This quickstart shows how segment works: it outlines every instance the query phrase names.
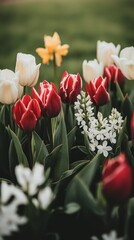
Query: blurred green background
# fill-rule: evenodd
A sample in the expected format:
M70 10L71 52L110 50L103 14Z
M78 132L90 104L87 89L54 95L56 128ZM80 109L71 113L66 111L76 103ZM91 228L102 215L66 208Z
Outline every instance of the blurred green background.
M59 81L64 70L66 70L70 73L78 73L82 74L82 63L84 59L91 60L96 58L96 46L97 40L102 40L116 44L120 44L122 48L129 46L134 45L134 0L55 0L33 0L17 1L8 0L8 2L1 0L0 5L0 69L7 68L14 70L16 59L16 54L20 52L33 54L36 58L37 63L41 62L40 57L36 54L35 49L39 47L44 47L44 42L43 40L44 34L51 35L56 31L58 32L61 38L62 44L66 43L70 45L69 54L65 57L63 57L63 62L61 67L58 70ZM40 81L45 79L49 81L53 81L53 75L52 64L49 64L49 66L43 65L41 67Z

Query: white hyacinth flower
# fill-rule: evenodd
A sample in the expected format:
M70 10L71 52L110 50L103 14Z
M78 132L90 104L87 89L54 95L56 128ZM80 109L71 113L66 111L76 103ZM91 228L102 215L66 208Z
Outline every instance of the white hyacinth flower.
M97 63L99 62L95 59L91 61L84 60L82 65L83 75L84 80L89 83L90 81L91 80L95 78L103 75L103 69L104 71L103 63Z
M108 156L108 152L112 150L112 148L110 145L109 147L107 141L105 141L101 144L103 145L99 145L97 146L98 152L99 154L103 154L105 158L106 157Z
M28 86L32 87L35 86L38 80L39 76L39 71L41 64L36 65L35 57L33 55L29 54L18 53L17 55L15 71L19 71L19 81L20 85L24 86Z
M0 211L0 239L3 239L4 236L9 236L13 233L12 232L20 230L18 228L19 225L23 225L23 224L27 223L27 218L23 216L19 216L17 213L18 207L14 201L8 205L4 206L1 206Z
M98 61L103 63L104 67L108 66L114 63L112 56L112 55L116 55L116 57L119 53L120 49L120 45L115 46L112 42L108 43L104 41L98 41L97 44L97 59Z
M122 72L127 79L130 80L134 80L134 48L132 45L131 47L127 47L121 50L120 55L119 57L115 55L112 55L112 57L114 61L117 66Z
M14 72L8 69L2 69L4 70L0 70L0 102L4 104L9 104L14 103L17 99L17 98L21 96L23 90L24 89L20 87L19 82L19 72L14 73Z
M107 117L104 118L102 113L100 112L97 113L97 117L95 117L94 112L93 104L91 101L89 96L84 93L83 94L83 90L80 95L79 94L77 100L74 104L74 108L76 112L75 114L76 120L78 125L81 130L82 135L83 134L85 133L88 137L89 143L89 147L91 151L96 153L103 154L106 158L112 149L113 144L116 144L118 134L122 128L123 124L123 119L121 115L117 110L118 109L114 108L111 110L111 114Z
M28 200L26 196L22 191L22 190L18 188L13 185L11 185L3 181L1 184L1 202L2 204L6 204L11 197L14 197L14 203L16 203L16 205L27 204L28 202Z
M22 165L18 165L15 170L16 175L18 183L19 183L23 190L27 192L28 194L32 196L33 195L37 192L39 186L40 186L44 183L45 179L44 172L44 168L42 164L36 163L32 170L31 170L28 168L23 167Z

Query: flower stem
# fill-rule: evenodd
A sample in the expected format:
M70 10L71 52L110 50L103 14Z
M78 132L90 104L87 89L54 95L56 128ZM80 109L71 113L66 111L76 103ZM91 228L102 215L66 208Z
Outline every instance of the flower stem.
M33 164L33 160L32 151L31 140L32 136L31 132L29 133L27 133L28 141L28 155L29 153L28 158L29 162L29 166L32 170Z
M57 71L57 67L56 62L55 55L54 53L53 64L53 68L54 78L54 82L56 86L57 88L58 86L58 81L57 83L58 76Z

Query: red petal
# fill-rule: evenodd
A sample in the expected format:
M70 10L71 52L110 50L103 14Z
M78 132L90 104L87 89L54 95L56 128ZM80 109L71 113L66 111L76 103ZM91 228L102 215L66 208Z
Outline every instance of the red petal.
M109 102L110 98L110 97L109 93L108 93L103 85L101 85L97 90L94 96L93 97L96 104L96 105L100 106L105 104Z
M59 113L61 109L61 100L59 95L53 90L51 90L47 96L47 99L44 111L44 114L48 117L52 117L50 118L57 116Z
M22 129L26 132L30 132L35 128L37 121L37 119L34 113L32 112L34 111L28 110L23 114L23 115L20 122Z
M26 110L26 109L22 101L20 100L18 100L13 107L13 117L17 125L20 126L20 121L22 117L22 116Z
M23 104L27 107L27 106L29 103L31 99L31 97L27 94L25 94L22 99Z
M37 100L35 99L31 99L31 101L29 103L27 110L29 110L33 111L33 112L35 115L37 119L39 119L41 114L41 111L40 106Z
M101 85L103 80L102 76L101 76L97 78L96 78L93 80L95 85L96 89Z

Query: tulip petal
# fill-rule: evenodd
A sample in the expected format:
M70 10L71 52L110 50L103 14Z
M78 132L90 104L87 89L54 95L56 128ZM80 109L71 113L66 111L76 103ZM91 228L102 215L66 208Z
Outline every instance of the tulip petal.
M26 110L26 108L21 100L19 100L14 104L13 109L13 117L16 123L19 127L21 127L20 122L22 116Z
M10 104L16 101L18 97L18 90L17 86L13 81L7 80L6 81L2 81L0 84L0 102L4 104Z
M41 111L40 106L37 100L35 99L31 99L31 100L28 105L27 110L29 110L33 111L37 119L39 119L41 114Z
M108 93L103 85L101 85L97 90L94 96L93 97L94 100L96 104L100 106L105 104L109 102L110 98L110 97L109 93Z
M30 132L35 128L37 121L37 119L34 113L32 112L34 111L28 110L27 111L26 110L24 114L23 114L21 119L20 122L22 129L26 132Z
M51 91L47 94L47 98L44 110L44 114L48 117L52 117L50 118L57 116L59 113L61 109L61 100L59 95L53 90Z
M27 108L28 105L31 100L31 97L27 94L25 94L22 99L22 101L26 108Z

